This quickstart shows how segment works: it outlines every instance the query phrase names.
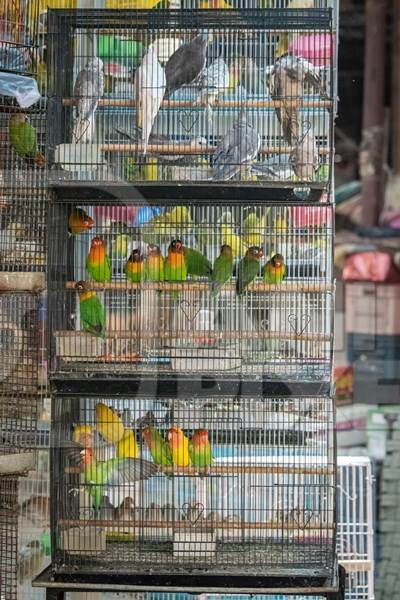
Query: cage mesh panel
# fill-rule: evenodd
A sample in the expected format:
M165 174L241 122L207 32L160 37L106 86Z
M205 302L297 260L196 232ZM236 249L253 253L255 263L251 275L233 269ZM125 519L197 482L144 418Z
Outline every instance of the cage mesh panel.
M0 595L8 600L17 600L17 549L18 527L18 479L11 477L0 477L0 563L1 567L0 590Z
M105 181L255 181L280 185L284 182L317 182L328 187L332 154L333 69L335 36L331 11L321 8L306 11L244 10L239 13L224 10L202 11L125 11L123 20L118 12L78 12L67 22L73 26L69 30L53 15L50 40L52 80L49 138L49 160L52 167L50 174L54 180ZM155 109L154 121L147 151L141 131L142 121L137 109L142 100L132 81L132 74L139 66L146 48L154 48L163 68L178 43L190 43L199 31L214 38L208 43L206 66L199 79L165 95L160 63L152 61L146 69L148 78L142 87L145 92L144 107L149 106L151 98L164 97L159 110ZM309 77L300 76L298 84L288 83L277 91L269 76L283 45L295 53L303 43L317 66L306 63L314 78L314 86L309 85ZM228 156L226 166L218 170L216 148L235 123L242 107L247 109L246 124L241 130L242 137L248 136L251 151ZM104 88L94 96L84 86L74 90L74 82L83 68L97 55L104 62ZM77 106L86 99L97 106L92 117L85 119L85 133ZM284 134L276 111L289 109L289 132ZM251 141L251 127L260 135L260 149ZM96 82L101 81L101 71L93 75ZM304 73L304 63L294 68ZM132 48L133 56L126 54L126 47Z
M55 435L57 478L53 478L52 494L57 525L54 541L57 545L57 569L67 571L77 568L85 572L113 569L149 572L156 567L158 572L165 572L174 564L174 571L195 573L198 567L212 573L237 573L241 566L248 573L263 573L266 567L278 573L295 568L319 570L328 574L333 565L335 466L333 444L333 402L327 398L243 400L213 397L203 402L169 400L161 403L142 398L104 400L85 398L56 397L53 401L53 430ZM170 441L174 465L159 466L148 480L142 476L149 464L138 463L137 480L134 484L131 470L124 484L114 478L115 473L108 472L104 486L97 486L97 468L110 469L115 451L120 459L129 455L153 462L146 436L145 421L151 416L161 436L174 440L172 428L181 429L196 447L195 434L205 430L211 443L214 457L211 465L204 467L191 466L185 450L174 449L174 442ZM116 439L125 434L123 425L135 436L130 443L104 444L104 439ZM69 447L71 440L78 441L87 448L79 457ZM127 466L120 462L117 468L120 475ZM87 470L81 465L88 457ZM191 453L195 466L197 458Z

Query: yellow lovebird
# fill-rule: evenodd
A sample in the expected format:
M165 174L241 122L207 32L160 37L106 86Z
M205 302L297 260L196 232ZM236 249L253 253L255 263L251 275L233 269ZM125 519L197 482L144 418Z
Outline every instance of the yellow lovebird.
M168 441L171 451L173 463L175 466L182 467L186 467L191 465L191 460L189 450L190 443L188 438L187 438L182 430L178 427L171 427L168 432Z
M247 244L243 241L239 235L234 232L231 225L225 223L221 223L220 227L221 237L221 245L227 245L231 247L234 258L244 256L248 248Z
M231 9L233 8L229 3L224 0L203 0L199 5L200 10L201 9Z
M125 433L125 429L122 420L114 410L102 403L98 403L96 406L96 429L105 440L109 443L117 444L123 437Z
M161 0L107 0L105 8L110 9L112 8L120 10L127 9L151 9L155 7Z
M176 227L179 226L190 226L192 223L192 221L189 208L185 206L175 206L169 213L169 218L172 226Z
M126 429L124 435L116 445L117 458L137 458L139 455L139 448L135 438L134 432L130 429Z
M254 246L262 246L265 233L268 211L265 211L263 215L259 217L255 211L250 211L246 216L243 222L243 237L245 242L249 247Z

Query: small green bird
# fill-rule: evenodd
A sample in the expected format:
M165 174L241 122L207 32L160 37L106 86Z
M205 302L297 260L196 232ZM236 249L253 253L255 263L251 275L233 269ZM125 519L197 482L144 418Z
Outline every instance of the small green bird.
M90 250L86 262L86 268L90 276L93 280L101 283L106 282L110 282L111 278L111 264L109 256L107 255L104 241L99 237L94 237L92 240Z
M143 257L139 249L134 249L130 255L126 263L125 268L125 274L128 280L134 283L138 283L142 281L144 276L144 262Z
M229 245L225 244L221 246L220 254L215 260L211 278L212 279L211 294L214 297L218 295L223 285L231 279L233 272L233 254L232 249Z
M120 233L116 235L116 236L113 242L111 252L112 257L116 259L124 259L127 257L128 249L128 235L124 233Z
M43 167L45 164L45 158L39 151L37 143L37 133L35 128L30 124L28 116L22 113L18 113L13 115L12 115L9 121L9 135L10 145L18 156L28 161L32 161L38 166Z
M259 261L264 255L262 248L255 246L251 246L247 251L245 257L240 262L238 266L236 289L238 295L242 295L245 290L256 278L259 272Z
M153 460L156 465L167 466L172 466L173 462L171 450L168 443L157 429L153 426L145 427L142 432L143 439L148 447Z
M192 466L197 467L204 468L211 465L213 461L213 456L211 444L210 445L208 430L204 429L200 429L195 431L190 441L189 449Z
M165 280L168 281L175 282L186 281L188 272L183 244L180 240L173 240L168 249L168 254L165 261L164 270Z
M160 282L164 281L164 258L159 247L154 244L149 244L147 251L147 256L145 260L144 271L145 276L145 280L155 282Z
M89 289L89 287L85 281L80 281L75 284L75 288L78 292L80 304L80 320L84 331L86 331L96 336L101 337L104 335L105 327L105 310L100 300L94 291Z
M209 260L200 252L194 249L184 246L183 249L186 263L187 267L187 272L189 275L201 277L210 277L212 274L212 266Z
M284 257L280 254L276 254L265 264L264 271L264 282L270 284L280 284L286 276L286 266L284 261Z

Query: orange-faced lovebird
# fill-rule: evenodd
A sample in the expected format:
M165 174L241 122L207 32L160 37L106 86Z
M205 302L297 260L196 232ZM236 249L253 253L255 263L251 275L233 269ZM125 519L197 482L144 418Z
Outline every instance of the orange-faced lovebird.
M94 281L103 283L104 282L110 282L111 278L111 265L109 256L107 255L105 243L102 238L97 236L92 239L90 250L86 262L86 268L90 276Z

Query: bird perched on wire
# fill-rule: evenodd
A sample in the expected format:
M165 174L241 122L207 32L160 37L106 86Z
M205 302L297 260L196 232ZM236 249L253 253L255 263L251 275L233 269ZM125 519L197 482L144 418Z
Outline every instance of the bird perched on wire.
M111 278L111 262L109 257L106 252L106 247L102 238L97 236L92 239L90 248L86 262L86 268L91 278L95 281L103 283L104 282L110 282Z
M75 289L77 290L79 297L80 315L80 319L83 330L100 337L104 336L105 328L105 312L104 307L97 295L95 291L91 290L85 281L80 281L75 284Z
M275 254L271 259L266 262L264 269L264 282L270 284L280 284L286 276L286 266L284 261L284 257L280 254Z
M12 115L9 121L9 138L10 144L16 154L29 163L32 163L40 167L44 167L45 163L45 157L39 152L37 140L37 131L31 124L27 115L23 113L19 113Z
M288 144L292 144L294 140L299 138L300 126L300 121L297 108L293 106L293 102L302 98L304 94L304 87L306 84L312 86L322 97L327 98L318 69L307 60L288 54L286 54L277 59L269 75L269 86L271 95L273 99L282 103L280 107L276 108L276 113L283 130L284 137Z
M237 273L236 290L238 295L241 295L246 289L255 279L259 273L259 261L264 255L262 248L255 246L253 246L248 249L244 258L240 262L238 266Z
M167 97L183 86L191 84L199 75L205 67L207 48L212 39L212 35L207 33L201 33L189 42L182 45L175 51L169 59L165 67L166 85L166 93Z
M148 142L153 125L155 119L159 110L165 92L166 84L166 78L164 70L160 64L156 55L150 48L144 56L140 65L135 74L135 95L136 107L137 125L141 130L141 141L144 143L143 154L146 154Z
M200 93L193 105L205 106L208 120L211 122L212 116L212 108L216 103L219 96L225 93L229 86L230 76L228 66L222 58L218 58L200 74L199 81Z
M103 61L99 58L95 57L89 61L86 65L78 74L74 86L74 97L78 99L77 108L77 115L73 125L72 140L76 143L89 143L94 139L95 131L95 114L99 99L104 95L104 78Z
M289 162L297 178L302 181L311 181L314 179L316 170L319 164L319 156L316 143L316 139L312 127L308 124L303 132L298 139L296 139L289 158Z
M227 132L218 145L214 154L213 167L213 180L229 180L239 174L242 174L244 169L248 178L251 166L259 151L261 142L258 132L248 124L245 110L242 108L238 119L232 128Z

